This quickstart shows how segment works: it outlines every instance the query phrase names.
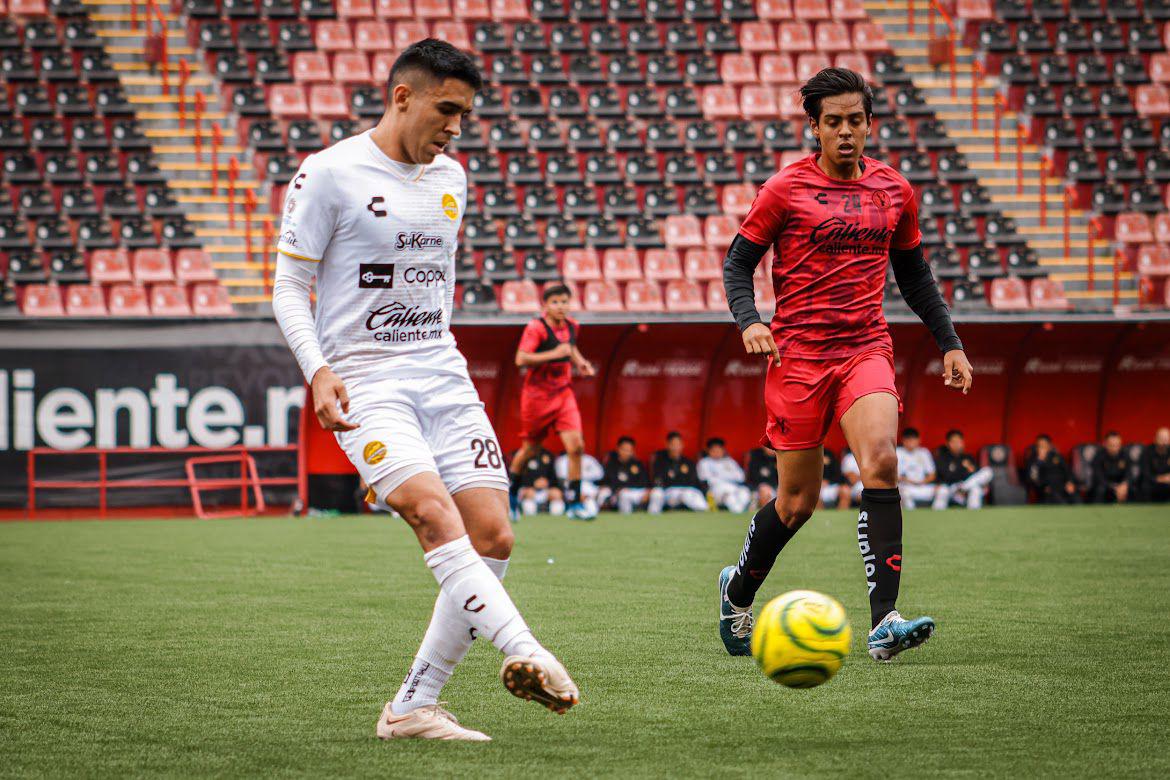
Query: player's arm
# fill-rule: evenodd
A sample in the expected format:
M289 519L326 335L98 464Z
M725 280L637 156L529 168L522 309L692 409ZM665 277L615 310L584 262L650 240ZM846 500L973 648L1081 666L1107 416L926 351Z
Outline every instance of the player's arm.
M354 430L359 426L344 419L343 414L348 413L349 399L344 383L327 365L316 334L310 296L313 279L331 240L336 221L336 202L332 177L328 169L315 166L310 156L302 165L289 185L281 228L272 303L275 317L312 391L314 410L322 429L338 431Z
M575 344L571 344L571 359L574 366L582 376L591 377L595 375L595 369L592 363L586 359Z
M778 361L779 355L770 329L760 316L755 306L753 275L756 267L780 232L786 219L786 195L769 181L760 188L726 254L723 267L723 281L730 311L741 332L746 352L750 354L770 355Z
M515 362L518 367L535 366L572 357L573 346L565 341L553 349L542 351L529 351L524 349L524 343L522 342L516 353Z

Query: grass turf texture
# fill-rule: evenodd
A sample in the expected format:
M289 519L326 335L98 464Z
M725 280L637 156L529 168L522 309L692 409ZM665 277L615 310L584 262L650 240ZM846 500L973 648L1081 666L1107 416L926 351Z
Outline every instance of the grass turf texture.
M836 679L812 691L787 690L763 677L751 659L726 656L715 628L717 571L738 555L747 518L728 515L612 516L587 524L538 517L521 522L507 585L540 638L560 655L582 689L583 705L562 718L509 696L497 681L499 655L479 641L443 694L460 720L495 737L490 745L378 742L372 728L384 702L396 689L429 616L436 587L407 528L390 519L13 523L0 526L0 776L114 776L659 776L663 777L1169 775L1167 702L1170 698L1170 585L1164 508L997 509L908 514L902 611L935 616L941 629L929 645L879 666L864 654L868 610L851 513L821 512L789 545L757 603L793 587L821 590L842 600L855 628L853 651Z

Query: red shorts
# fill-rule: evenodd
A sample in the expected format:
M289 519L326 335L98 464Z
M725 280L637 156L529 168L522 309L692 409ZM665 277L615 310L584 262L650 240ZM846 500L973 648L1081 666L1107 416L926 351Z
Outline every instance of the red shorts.
M893 355L889 348L880 347L845 358L811 359L792 357L783 357L779 366L770 361L765 383L766 431L760 442L774 449L783 451L815 448L822 444L834 419L838 420L861 396L881 392L891 393L901 402L895 387Z
M583 427L581 417L575 396L571 388L567 388L553 395L530 393L521 393L521 436L523 440L540 442L546 438L550 430L556 433L567 431L581 431Z

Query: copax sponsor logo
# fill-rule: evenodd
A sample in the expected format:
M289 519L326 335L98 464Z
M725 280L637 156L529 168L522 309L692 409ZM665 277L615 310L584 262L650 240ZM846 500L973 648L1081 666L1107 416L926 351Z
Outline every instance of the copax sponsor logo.
M395 264L374 263L370 264L362 263L359 267L359 288L389 289L393 288Z
M395 249L401 251L408 251L425 249L430 248L441 248L443 245L443 238L439 236L430 235L419 232L399 232L396 237Z

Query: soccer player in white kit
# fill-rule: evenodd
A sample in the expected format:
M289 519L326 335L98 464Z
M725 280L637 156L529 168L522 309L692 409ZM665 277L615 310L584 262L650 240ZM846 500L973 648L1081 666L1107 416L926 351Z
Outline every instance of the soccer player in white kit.
M272 305L278 322L312 389L314 410L322 427L331 431L376 498L396 511L413 528L441 591L423 641L397 695L385 707L375 732L382 739L406 737L486 741L487 735L461 726L438 702L439 692L476 637L486 638L506 656L499 676L509 692L563 713L578 702L578 690L561 664L536 640L501 583L513 544L507 501L508 481L503 454L449 327L454 303L456 243L467 196L466 171L443 151L459 130L483 81L471 57L444 42L429 38L405 49L390 70L387 110L376 127L307 158L290 184L285 203ZM317 276L316 320L310 308L310 286Z
M745 511L751 502L752 492L744 483L745 475L741 466L727 454L724 440L717 437L708 438L706 454L697 462L697 472L699 479L707 483L709 495L716 504L736 513Z

